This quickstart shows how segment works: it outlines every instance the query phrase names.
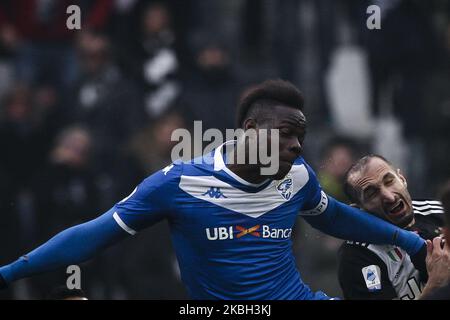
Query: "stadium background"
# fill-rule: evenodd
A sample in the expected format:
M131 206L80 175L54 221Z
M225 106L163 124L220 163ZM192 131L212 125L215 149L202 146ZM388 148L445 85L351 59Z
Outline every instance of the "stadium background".
M193 0L153 1L119 0L75 1L57 0L2 0L0 8L0 265L8 263L63 229L94 217L127 195L141 179L170 162L170 135L173 129L192 126L192 120L203 120L203 128L234 128L233 113L239 94L247 85L270 78L281 78L292 81L304 92L309 125L304 157L313 165L325 190L342 201L346 201L341 189L342 175L355 157L367 152L378 152L405 171L413 198L434 197L441 184L450 176L450 2L443 0L418 1L396 0ZM82 266L82 288L91 299L181 299L187 297L179 277L167 225L160 224L110 249ZM341 241L323 235L299 221L294 234L294 248L303 278L315 290L323 290L330 295L341 295L336 276L336 251ZM40 299L57 286L65 283L65 270L19 281L0 294L0 298ZM82 30L68 30L66 9L72 3L81 7ZM381 7L381 30L368 30L366 8L372 4Z

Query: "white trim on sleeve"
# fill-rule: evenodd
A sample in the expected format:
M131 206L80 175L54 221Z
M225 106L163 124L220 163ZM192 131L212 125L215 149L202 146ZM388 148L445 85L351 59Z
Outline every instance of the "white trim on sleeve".
M318 204L315 208L308 210L300 211L299 214L300 215L310 216L315 215L319 215L325 211L327 209L328 205L328 198L324 191L322 189L321 192L321 198Z
M135 235L137 232L131 228L126 225L116 212L114 212L113 217L114 219L121 228L128 233L132 235Z

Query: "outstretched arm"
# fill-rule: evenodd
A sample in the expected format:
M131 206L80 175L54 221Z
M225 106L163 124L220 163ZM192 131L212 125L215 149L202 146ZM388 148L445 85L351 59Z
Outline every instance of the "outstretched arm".
M425 247L425 241L415 233L401 229L396 226L370 214L342 203L326 195L322 190L321 195L321 201L326 204L323 210L320 214L310 215L304 215L305 220L313 226L323 232L338 238L375 244L389 244L396 245L404 249L411 257Z
M89 259L95 254L113 244L126 237L128 233L118 225L114 217L114 210L112 209L97 218L88 222L72 227L63 231L52 238L44 244L10 264L0 268L0 275L4 281L4 285L8 284L16 280L36 274L57 269L63 266L80 263Z
M10 264L0 268L0 287L10 283L15 280L36 274L56 269L63 266L80 263L87 260L100 251L124 238L129 234L133 234L165 218L171 206L171 197L177 184L182 168L181 163L175 163L155 173L140 183L130 195L118 203L111 209L94 220L73 227L63 231L41 246Z
M322 190L315 174L311 167L307 166L309 177L306 187L309 189L308 201L299 213L316 229L333 236L342 239L375 244L389 244L396 245L404 249L411 257L416 256L423 267L426 253L426 243L421 237L412 232L404 230L375 216L337 201L328 195ZM420 257L416 254L420 252Z

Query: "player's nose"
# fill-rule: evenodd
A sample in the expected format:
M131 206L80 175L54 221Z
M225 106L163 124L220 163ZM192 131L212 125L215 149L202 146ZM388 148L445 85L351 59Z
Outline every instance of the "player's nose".
M394 193L390 190L387 188L382 187L380 191L382 197L384 201L385 202L389 204L393 203L396 201L396 197Z
M290 152L294 153L296 157L300 156L303 150L302 146L299 140L295 138L289 140L289 144L288 148Z

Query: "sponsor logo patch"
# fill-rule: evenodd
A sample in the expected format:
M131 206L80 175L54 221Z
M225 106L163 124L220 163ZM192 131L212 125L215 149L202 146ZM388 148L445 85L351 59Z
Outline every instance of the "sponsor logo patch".
M381 290L381 275L379 266L375 265L371 265L363 268L362 269L362 273L367 287L370 292Z

